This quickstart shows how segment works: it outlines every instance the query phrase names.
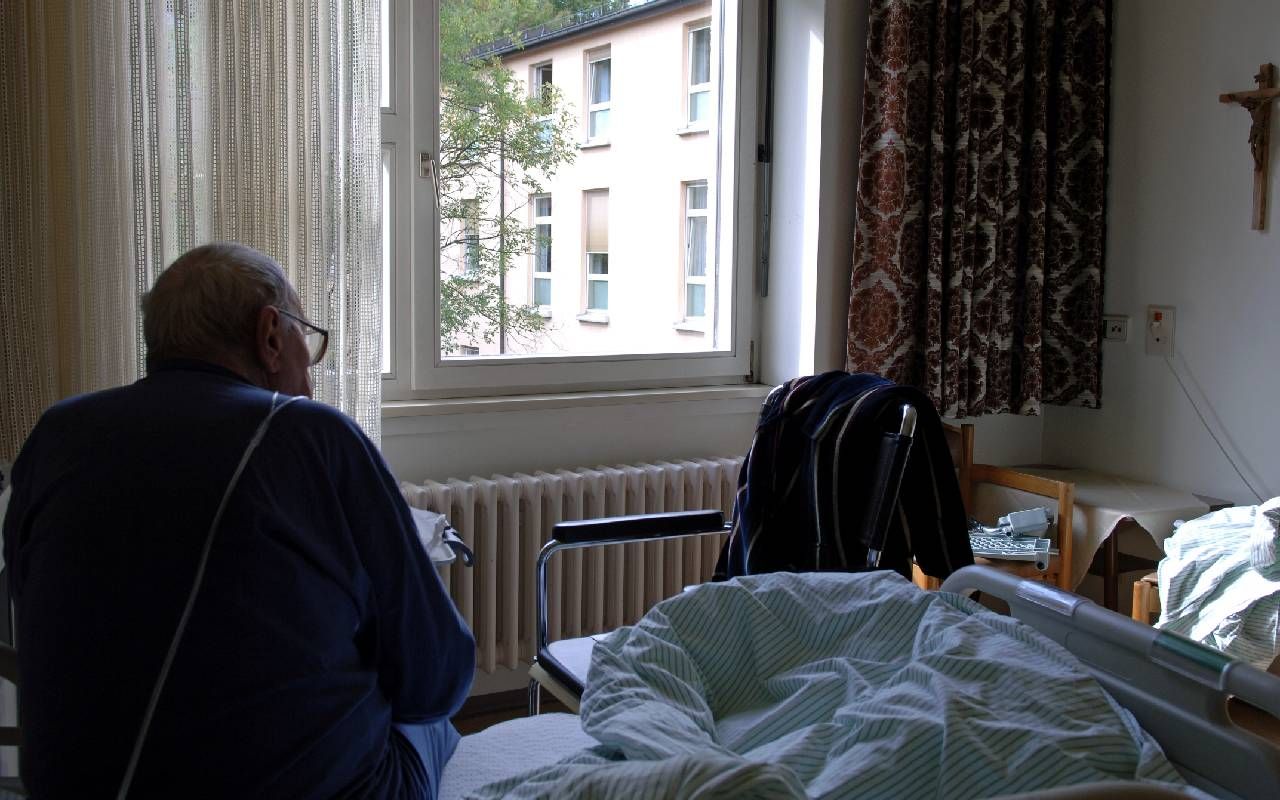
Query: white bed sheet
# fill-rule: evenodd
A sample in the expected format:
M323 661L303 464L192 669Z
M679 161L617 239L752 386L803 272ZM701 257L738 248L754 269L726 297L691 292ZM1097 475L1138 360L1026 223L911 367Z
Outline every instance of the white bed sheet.
M454 755L445 767L438 797L442 800L459 800L492 782L505 779L520 773L547 766L577 751L597 745L597 741L583 731L579 716L563 713L548 713L533 717L521 718L498 724L478 733L463 737Z

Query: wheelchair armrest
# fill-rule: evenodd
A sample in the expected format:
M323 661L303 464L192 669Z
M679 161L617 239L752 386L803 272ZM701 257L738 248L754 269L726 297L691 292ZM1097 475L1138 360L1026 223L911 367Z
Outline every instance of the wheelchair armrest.
M545 544L537 557L535 565L535 601L537 620L536 640L537 658L544 658L548 640L547 605L547 565L552 555L559 550L598 545L672 538L724 532L724 512L717 510L672 512L560 522L553 526L552 539Z
M718 510L699 510L695 511L670 512L561 522L553 526L552 539L564 545L581 545L666 538L721 531L724 527L724 514Z

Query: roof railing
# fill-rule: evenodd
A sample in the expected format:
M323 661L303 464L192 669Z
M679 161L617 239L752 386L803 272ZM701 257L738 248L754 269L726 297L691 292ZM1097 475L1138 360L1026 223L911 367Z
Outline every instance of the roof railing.
M608 0L601 4L558 17L541 24L523 29L512 37L505 37L474 47L468 55L468 59L483 59L523 49L544 40L596 26L634 9L669 0Z

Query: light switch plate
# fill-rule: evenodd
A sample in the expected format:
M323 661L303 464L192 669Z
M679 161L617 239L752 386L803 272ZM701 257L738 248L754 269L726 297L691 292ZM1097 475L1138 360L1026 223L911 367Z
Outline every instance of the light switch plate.
M1148 306L1146 316L1146 355L1154 355L1169 358L1173 356L1175 324L1175 308L1170 306Z
M1104 340L1119 341L1127 341L1129 328L1129 317L1126 315L1103 315L1104 328L1103 335Z

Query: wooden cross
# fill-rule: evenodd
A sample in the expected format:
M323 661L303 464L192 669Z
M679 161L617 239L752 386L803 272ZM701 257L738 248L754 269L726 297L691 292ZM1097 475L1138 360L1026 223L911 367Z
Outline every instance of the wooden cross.
M1267 183L1269 166L1271 102L1280 96L1280 88L1276 88L1276 66L1268 63L1260 66L1259 72L1255 77L1258 89L1220 94L1219 99L1221 103L1238 103L1250 112L1252 122L1248 139L1254 161L1253 230L1264 230L1267 208Z

